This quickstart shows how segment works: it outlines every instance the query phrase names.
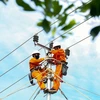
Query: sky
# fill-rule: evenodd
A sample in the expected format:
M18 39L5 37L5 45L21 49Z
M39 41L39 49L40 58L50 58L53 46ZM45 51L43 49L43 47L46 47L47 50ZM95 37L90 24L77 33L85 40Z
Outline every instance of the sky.
M100 96L91 93L75 87L76 86L77 86L90 91L96 93L100 95L100 70L99 66L100 62L100 45L99 47L100 39L100 35L98 35L98 36L93 42L91 37L72 47L70 49L71 54L68 58L68 64L69 68L68 71L68 75L63 77L64 80L72 85L74 85L74 87L69 86L68 84L62 83L61 86L62 91L64 92L68 99L69 100L88 100L87 97L91 100L100 100ZM38 13L27 12L23 12L23 10L15 4L14 0L11 0L8 4L8 6L3 5L0 1L0 54L0 59L1 59L6 55L17 47L25 41L41 30L42 29L36 26L36 22L43 17L43 16ZM30 40L10 55L6 58L1 61L0 62L0 75L7 71L7 70L11 68L29 56L30 56L33 51L33 50L37 50L40 48L36 46L35 47L32 39L30 39ZM63 46L61 47L65 49L68 47L84 38L88 36L91 29L92 28L97 25L100 25L100 20L97 20L97 18L93 19L91 19L85 23L76 28L72 30L73 34L74 35L67 35L67 38L63 40L61 38L56 40L58 42ZM1 100L29 100L32 94L38 86L38 85L28 88L14 94L7 97L6 96L10 93L14 91L15 91L21 87L30 85L29 81L28 76L22 80L5 91L1 93L0 94L0 98L6 97L7 98ZM22 63L1 77L0 78L0 91L1 91L10 85L29 73L29 65L28 65L30 57ZM50 40L50 35L46 35L43 30L43 32L39 33L39 38L40 38L39 42L43 44L47 44ZM60 91L59 91L51 96L51 100L65 100L64 96L61 95ZM42 91L41 91L36 100L46 100L46 97L43 97L44 95ZM73 16L75 17L77 21L81 22L85 19L78 17L80 16ZM41 50L41 56L45 57L45 53L44 50ZM79 90L80 92L76 91ZM83 94L79 93L82 92Z

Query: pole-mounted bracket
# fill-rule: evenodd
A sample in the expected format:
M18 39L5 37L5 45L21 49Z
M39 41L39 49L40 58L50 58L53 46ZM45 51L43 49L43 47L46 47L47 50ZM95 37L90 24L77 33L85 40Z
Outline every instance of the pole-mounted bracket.
M38 42L39 38L36 34L35 36L34 34L33 39L34 44L39 46L48 50L52 50L50 48L43 45L39 43Z

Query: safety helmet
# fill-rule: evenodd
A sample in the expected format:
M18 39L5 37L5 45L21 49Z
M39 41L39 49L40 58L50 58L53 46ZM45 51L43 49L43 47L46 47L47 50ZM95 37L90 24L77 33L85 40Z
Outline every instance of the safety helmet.
M37 50L36 50L32 52L32 55L36 54L40 54L41 53Z
M57 46L61 46L60 43L57 42L53 44L53 48Z

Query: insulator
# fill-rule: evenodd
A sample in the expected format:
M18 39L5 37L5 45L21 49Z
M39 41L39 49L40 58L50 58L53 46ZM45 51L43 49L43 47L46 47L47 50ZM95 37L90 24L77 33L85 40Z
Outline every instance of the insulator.
M49 49L50 47L52 50L53 46L53 42L52 41L49 45Z
M33 42L38 42L39 38L37 35L34 35L33 38Z
M66 49L65 52L67 56L70 56L70 50L68 49Z

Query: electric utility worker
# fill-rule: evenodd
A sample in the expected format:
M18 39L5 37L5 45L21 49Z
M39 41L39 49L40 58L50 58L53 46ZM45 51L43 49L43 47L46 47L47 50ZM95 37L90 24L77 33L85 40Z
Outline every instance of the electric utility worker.
M55 75L54 74L53 87L49 90L51 93L53 92L54 93L57 92L58 89L59 89L60 86L60 79L57 76L62 77L62 63L55 62L55 65L56 65L56 69L55 69ZM66 62L66 54L65 54L65 51L61 48L61 45L59 43L55 43L53 47L53 50L50 51L50 53L52 53L53 54L53 58L61 62ZM56 76L56 75L58 75Z
M32 57L34 57L30 59L29 64L30 69L32 78L35 78L36 79L39 86L41 90L42 90L46 91L46 87L43 81L44 75L46 75L46 72L43 72L43 71L40 66L40 62L41 62L45 59L43 58L39 58L40 54L39 51L35 51L32 53Z

